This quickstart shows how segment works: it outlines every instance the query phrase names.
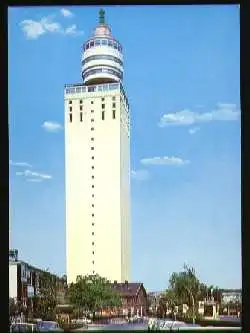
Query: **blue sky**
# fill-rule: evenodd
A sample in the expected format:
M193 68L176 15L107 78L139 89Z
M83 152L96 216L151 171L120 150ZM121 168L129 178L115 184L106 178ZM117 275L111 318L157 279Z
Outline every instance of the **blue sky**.
M185 263L195 267L198 277L204 282L224 288L236 288L241 286L240 130L239 33L239 7L234 5L184 6L115 6L105 7L107 20L111 27L114 35L124 46L125 68L124 85L129 99L131 110L131 147L132 183L131 194L132 216L132 281L143 281L147 290L160 290L167 287L170 274L174 271L180 271ZM9 117L10 139L10 235L11 247L18 248L21 259L43 268L47 268L60 275L65 273L65 232L64 139L64 103L63 96L64 84L81 82L80 64L82 44L91 34L98 20L98 7L39 7L9 8Z

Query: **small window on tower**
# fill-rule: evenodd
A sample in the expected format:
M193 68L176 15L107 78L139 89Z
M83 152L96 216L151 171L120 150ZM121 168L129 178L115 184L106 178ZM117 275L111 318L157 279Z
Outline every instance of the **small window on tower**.
M92 245L94 245L94 242L92 242Z
M102 104L102 109L105 109L105 104Z
M92 179L94 179L94 176L92 174Z
M112 106L114 108L116 108L116 103L113 103Z
M92 217L94 217L94 214L92 214Z
M94 156L90 157L94 160Z
M116 99L115 95L114 97L113 95L112 100L115 101Z
M92 185L92 188L94 188L94 185Z
M94 223L92 223L92 226L94 226Z
M92 264L94 264L94 261L92 261ZM93 233L92 232L92 234L93 234Z
M116 116L115 111L114 109L113 111L113 118L114 120Z
M94 232L92 232L92 235L94 235Z
M80 109L82 112L82 105L80 105Z
M72 104L72 100L69 100L69 104Z
M94 129L94 127L92 127L91 130L92 132Z
M93 111L95 110L91 110L91 113L95 112Z
M80 120L82 123L83 119L83 115L81 111L80 113Z
M95 273L94 269L92 273L95 274Z
M106 119L105 118L105 113L106 112L102 111L102 120Z
M69 121L72 122L72 114L70 112L69 117Z
M91 105L92 104L95 102L91 101ZM92 113L92 110L91 111Z
M94 255L94 251L92 251L93 256ZM94 274L94 271L93 272Z
M72 107L69 107L69 111L71 112L72 111Z
M94 147L91 147L91 150L94 150Z
M91 141L94 141L94 138L92 136Z
M94 119L92 117L91 122L94 122Z
M94 204L92 204L92 207L94 207Z
M94 198L94 194L92 194L92 198Z
M90 167L93 169L94 169L94 166Z
M79 103L82 104L82 100L79 100Z
M104 98L100 99L103 101L106 99Z

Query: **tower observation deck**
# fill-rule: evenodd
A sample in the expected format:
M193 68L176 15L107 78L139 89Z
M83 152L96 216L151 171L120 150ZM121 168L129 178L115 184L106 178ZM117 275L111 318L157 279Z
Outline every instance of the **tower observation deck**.
M83 50L81 67L83 83L86 85L98 84L107 83L118 83L122 82L123 78L123 58L122 47L120 43L112 36L111 29L105 22L105 12L101 9L99 12L99 23L94 30L92 37L86 41L83 46Z

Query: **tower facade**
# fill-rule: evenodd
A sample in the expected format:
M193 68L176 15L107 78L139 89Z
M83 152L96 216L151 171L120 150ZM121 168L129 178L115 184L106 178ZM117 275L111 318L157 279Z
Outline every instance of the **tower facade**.
M112 35L110 27L105 23L104 10L99 12L99 23L96 27L92 36L83 46L82 61L82 77L83 83L65 85L64 95L65 111L65 163L66 193L66 247L67 279L69 283L75 282L77 275L98 274L110 280L116 280L122 282L130 279L130 129L129 104L122 84L123 78L123 57L122 46Z

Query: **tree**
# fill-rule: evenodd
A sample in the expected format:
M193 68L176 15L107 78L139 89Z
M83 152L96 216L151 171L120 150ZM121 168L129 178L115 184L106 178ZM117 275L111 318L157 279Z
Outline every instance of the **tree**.
M111 286L106 279L97 275L89 275L85 276L78 276L76 282L77 283L72 283L69 287L68 294L70 302L75 308L78 312L79 315L85 313L92 313L94 319L95 312L107 307L115 307L121 305L121 299L120 295L111 288Z
M175 310L175 306L179 305L181 302L180 300L172 289L169 289L165 291L165 293L164 297L166 301L167 307L173 314Z
M159 301L157 309L157 316L161 318L164 317L165 317L167 308L167 305L166 300L164 296L161 296L159 299Z
M57 296L57 277L53 275L46 271L47 272L41 272L40 275L40 282L39 295L34 297L34 301L36 310L36 316L41 318L45 320L52 320L54 319L56 314Z
M19 309L20 311L18 303L16 302L15 301L13 298L10 298L9 301L9 315L12 317L16 315L18 312L19 314Z
M201 283L200 284L198 299L199 301L203 301L203 300L207 299L208 295L208 288L205 284Z
M19 315L24 312L25 312L25 308L20 301L16 300L12 298L10 298L9 301L9 312L10 316L14 316Z
M183 304L184 303L187 303L192 309L192 315L193 323L195 323L195 306L197 299L198 301L200 290L200 283L197 277L196 277L194 268L184 265L184 271L183 271L179 273L173 273L170 278L169 283L169 288L175 296L176 300L181 300Z

